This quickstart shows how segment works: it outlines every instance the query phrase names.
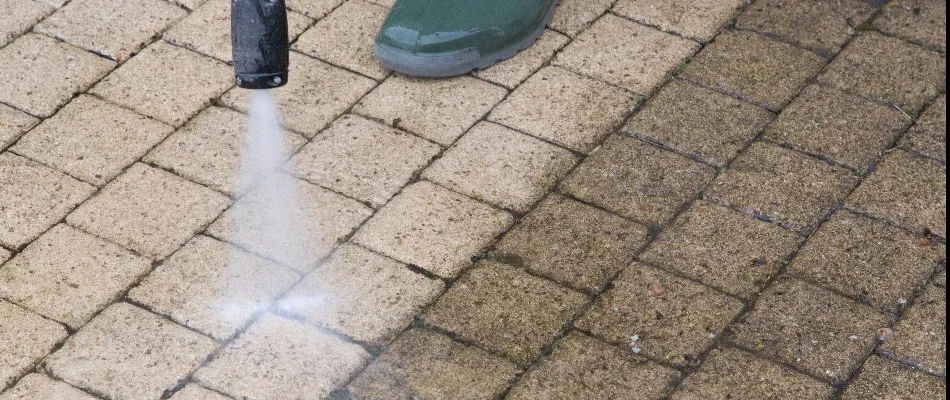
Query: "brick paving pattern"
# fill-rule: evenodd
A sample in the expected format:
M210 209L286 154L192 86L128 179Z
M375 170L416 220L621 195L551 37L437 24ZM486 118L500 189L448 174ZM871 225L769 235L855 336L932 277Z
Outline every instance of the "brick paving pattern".
M0 5L0 308L0 400L27 399L669 399L946 399L946 2L939 0L862 1L728 0L561 0L551 24L536 45L497 66L452 79L422 80L393 74L374 61L372 39L393 0L289 0L291 82L274 93L282 112L287 159L268 167L299 189L300 205L288 214L305 223L306 250L293 251L263 244L259 225L234 232L235 218L263 205L258 180L237 182L250 94L232 84L227 0L1 0Z

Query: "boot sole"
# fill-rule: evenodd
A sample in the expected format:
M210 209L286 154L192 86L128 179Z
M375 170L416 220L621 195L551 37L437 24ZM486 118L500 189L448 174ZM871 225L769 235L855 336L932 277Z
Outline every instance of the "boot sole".
M484 69L501 61L511 58L519 52L531 46L543 33L553 17L557 2L556 0L546 14L543 24L524 39L495 53L482 55L475 49L449 55L419 55L375 43L374 50L378 60L388 69L406 75L424 78L441 78L462 75L476 69Z

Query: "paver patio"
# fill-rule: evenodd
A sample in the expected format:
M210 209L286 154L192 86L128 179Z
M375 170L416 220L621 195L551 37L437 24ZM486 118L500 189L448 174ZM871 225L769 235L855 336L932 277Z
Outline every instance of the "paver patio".
M288 0L291 44L289 85L275 91L285 129L286 156L271 176L237 181L250 94L232 84L227 0L0 0L0 400L239 399L946 399L946 2L941 0L691 0L561 0L552 22L536 46L496 66L453 79L420 80L389 72L372 57L373 34L393 0ZM302 223L303 250L265 243L267 228L235 220L267 207L262 178L294 184L301 204L287 214Z

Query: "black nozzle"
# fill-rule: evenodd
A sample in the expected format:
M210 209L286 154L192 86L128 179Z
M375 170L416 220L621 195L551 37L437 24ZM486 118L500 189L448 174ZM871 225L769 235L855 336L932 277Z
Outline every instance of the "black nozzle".
M232 53L236 84L240 87L251 89L264 89L282 86L287 83L289 62L288 29L286 11L284 0L231 0L231 23Z

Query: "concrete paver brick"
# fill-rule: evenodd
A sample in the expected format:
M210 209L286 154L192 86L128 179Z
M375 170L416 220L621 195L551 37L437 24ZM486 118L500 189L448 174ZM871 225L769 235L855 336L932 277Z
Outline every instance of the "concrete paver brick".
M206 0L166 0L172 3L193 11L200 7ZM48 1L60 1L58 0L45 0Z
M552 354L545 357L532 370L528 372L512 390L508 398L513 399L560 399L564 400L585 398L618 399L632 399L659 398L667 387L679 374L674 370L642 359L634 358L627 352L580 333L573 332L555 344Z
M511 58L500 62L484 70L477 70L472 74L480 78L500 85L510 89L515 88L553 58L554 54L564 46L571 39L553 30L546 30L538 40L530 47L520 52Z
M710 346L728 324L743 308L742 302L703 286L669 274L656 268L640 263L633 263L625 269L613 283L613 287L599 297L594 306L576 322L576 326L614 344L679 365L686 364Z
M269 180L291 180L284 183L271 181L274 186L260 185L250 191L207 229L211 235L235 244L256 254L275 260L300 272L310 271L319 259L327 255L347 236L372 214L372 210L356 201L322 188L283 174L276 174L263 178ZM260 213L271 208L276 189L281 187L294 187L298 207L280 211L283 215L276 220L282 223L297 222L295 226L278 227L285 233L292 229L296 230L296 234L275 238L273 213Z
M5 17L0 23L0 46L4 46L22 34L30 30L30 28L56 9L52 6L39 1L29 0L7 0L0 4L0 14Z
M911 361L928 372L946 376L946 288L930 287L914 303L905 313L900 321L894 327L894 337L883 344L883 348L888 352L895 354L900 359Z
M384 79L390 74L374 56L374 40L388 12L387 8L371 2L362 0L351 0L344 3L301 35L292 47L296 50L334 64L371 77L378 80Z
M937 53L900 40L872 32L866 32L854 39L817 79L821 82L895 104L905 112L911 114L917 113L928 100L934 97L946 87L946 58Z
M178 127L209 104L211 99L219 95L233 85L232 69L221 62L161 41L147 47L91 89L91 93L110 101Z
M692 0L686 3L673 0L668 0L656 2L642 2L634 0L620 0L614 5L613 12L649 26L655 26L664 31L675 33L702 42L709 41L718 31L735 13L738 8L745 3L741 0Z
M117 303L106 309L67 340L64 346L44 360L43 368L70 384L108 398L159 398L164 391L172 388L211 353L218 345L212 340L139 308L125 303Z
M10 150L53 167L100 187L109 182L156 144L173 132L173 128L165 124L90 96L82 95L70 102L56 114L22 137Z
M577 158L569 151L496 124L484 122L475 126L444 154L422 173L422 177L469 196L523 214L577 163Z
M944 265L942 270L933 278L933 283L939 287L941 287L945 288L946 286L946 279L947 275L946 266Z
M695 42L662 32L624 19L608 13L582 33L555 58L554 64L607 82L643 95L649 95L666 81L675 68L699 50L699 45Z
M21 375L28 371L32 366L53 349L56 344L67 337L66 329L61 325L43 318L39 315L8 302L0 300L0 318L3 322L0 326L0 387L5 387L11 384Z
M357 115L347 114L336 121L292 158L288 168L295 175L314 183L378 207L383 205L409 181L413 175L422 170L441 150L441 146Z
M226 197L205 187L190 182L164 171L138 163L130 168L67 217L67 223L152 258L163 258L179 247L213 220L230 203Z
M876 162L903 132L911 120L895 109L826 87L810 85L790 104L786 107L765 133L768 138L812 154L820 155L863 172Z
M620 125L630 110L641 102L640 98L596 80L584 77L558 67L547 67L535 74L519 87L489 115L490 120L522 131L533 136L550 141L580 152L589 152L610 132Z
M169 400L231 400L231 399L218 393L194 384L189 384L182 389L182 390L175 393Z
M43 399L70 400L97 400L97 399L63 382L52 379L43 374L37 373L32 373L18 380L16 385L0 395L0 400L25 400L34 399L38 400Z
M680 207L694 197L714 176L715 170L711 167L693 161L683 156L651 146L629 136L613 136L600 148L577 167L561 184L561 190L574 197L634 219L650 226L659 226L674 216Z
M280 159L267 160L272 163L266 166L263 162L252 166L256 173L255 176L236 179L240 173L242 156L248 152L248 141L246 137L248 116L231 110L212 106L204 110L151 151L143 158L143 162L152 163L193 181L233 196L244 193L261 175L278 168L286 160ZM305 139L296 134L284 131L283 136L284 154L291 154L306 143Z
M529 275L518 269L497 262L482 261L450 288L424 315L425 322L443 329L490 350L502 354L521 365L527 365L537 353L542 350L585 303L587 299L584 295L546 280Z
M847 206L852 209L886 219L919 232L932 232L946 238L946 167L936 161L915 156L900 150L888 154L874 172L860 184L848 200Z
M592 293L599 290L626 265L632 254L646 243L649 237L646 227L637 224L595 208L556 194L551 194L540 205L504 236L495 248L495 257L510 259L512 263L582 291Z
M553 18L549 25L549 27L569 36L574 37L585 29L609 9L614 2L613 0L560 0L557 4Z
M5 262L11 258L12 254L11 252L1 247L0 248L0 265L1 265Z
M232 336L256 314L267 308L284 291L290 288L300 277L295 272L235 248L225 243L203 236L196 236L166 260L137 286L129 292L129 298L155 312L168 316L173 320L222 341Z
M520 369L509 361L490 354L480 349L458 343L443 335L426 330L414 329L402 335L349 385L349 393L354 400L393 400L409 398L424 399L447 399L470 400L494 398L501 394Z
M814 379L796 372L787 367L758 358L739 350L728 348L712 350L705 358L699 371L687 377L670 399L676 400L735 399L756 399L779 398L791 396L813 399L830 398L833 391L832 387Z
M828 1L763 0L753 3L737 17L736 28L754 30L765 34L779 37L828 56L836 55L860 26L872 17L877 10L871 2L856 0Z
M730 209L703 201L699 201L677 219L672 226L663 231L647 250L641 255L640 259L680 273L686 276L737 296L744 297L757 293L780 269L786 260L803 240L800 236L776 225L743 215Z
M146 45L157 35L188 13L184 10L163 0L128 0L122 1L100 0L72 0L55 13L38 24L35 30L74 45L118 61L123 61Z
M55 170L9 152L0 153L0 202L4 211L0 214L0 244L15 249L27 244L54 225L71 210L94 192L95 188Z
M372 118L400 127L418 135L446 146L450 145L502 100L507 92L504 88L467 76L438 80L426 80L394 75L365 97L354 108L354 112Z
M74 94L90 86L108 73L116 64L78 48L45 36L29 32L0 49L0 81L4 82L4 89L0 94L0 101L37 117L49 117L61 106L69 101Z
M356 243L405 263L417 266L442 277L455 277L460 271L471 263L471 258L490 244L495 237L506 230L513 222L513 217L507 213L435 185L425 180L407 187L363 226L353 239Z
M275 399L304 398L324 398L332 391L340 386L369 359L369 354L361 347L315 329L287 319L266 314L223 350L216 358L196 372L195 379L204 386L221 392L235 398ZM259 368L246 368L255 365Z
M731 328L733 342L769 357L774 357L816 375L837 382L848 377L876 344L876 330L887 325L891 318L873 309L827 291L796 280L782 279L767 289L744 320Z
M196 9L185 18L164 33L163 38L169 42L228 63L232 63L231 34L231 2L227 0L209 0ZM288 40L293 41L311 25L313 21L299 13L289 11L287 15L288 21Z
M414 316L443 291L443 285L441 281L431 279L411 271L403 264L376 254L355 245L344 245L326 262L312 272L299 284L282 298L279 304L280 309L317 325L323 326L363 342L382 344L392 339L410 324Z
M898 228L860 216L843 211L837 213L818 230L803 247L789 266L790 273L890 310L900 309L902 303L912 298L916 290L923 285L946 257L946 247Z
M8 106L0 104L0 151L4 150L11 144L15 142L20 136L28 131L41 121L30 115Z
M827 63L824 59L808 51L783 43L765 38L755 33L744 31L729 31L719 35L714 42L704 48L685 68L681 76L696 83L734 95L774 111L781 109L804 85L813 76Z
M874 26L884 32L946 52L946 23L947 7L945 1L937 0L900 0L891 2L885 6L880 16L874 20Z
M301 13L310 18L315 19L322 19L330 12L342 4L346 0L287 0L287 6L292 10Z
M29 245L12 260L0 268L0 296L17 303L47 317L77 329L118 297L130 286L152 268L148 259L136 256L127 250L64 224L59 224Z
M863 369L860 373L842 393L842 400L853 400L873 398L918 399L940 399L946 397L946 378L937 377L918 371L894 361L890 361L877 357L871 357L865 364Z
M718 166L723 166L738 154L772 119L772 113L744 102L681 80L675 80L666 86L632 118L622 128L623 132L654 141Z
M932 104L928 108L921 116L916 123L908 132L904 138L903 145L907 148L918 153L941 160L945 163L947 158L947 123L946 110L947 110L946 95L945 94L940 97Z
M746 213L760 216L775 221L788 228L805 233L814 230L819 222L833 207L842 202L847 194L858 182L858 177L849 171L774 145L760 142L753 145L730 165L730 169L712 182L705 197L742 209Z

